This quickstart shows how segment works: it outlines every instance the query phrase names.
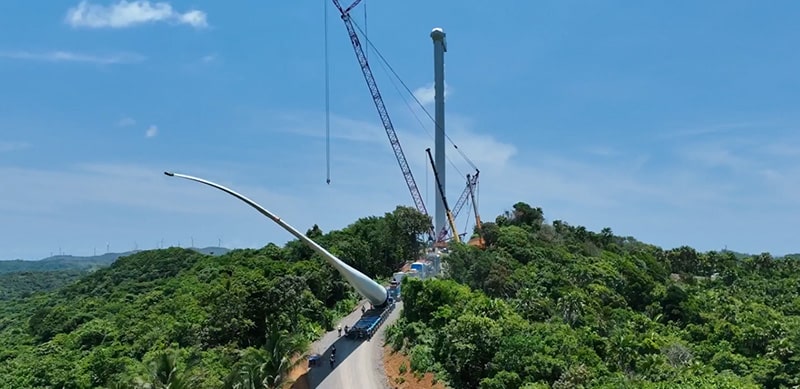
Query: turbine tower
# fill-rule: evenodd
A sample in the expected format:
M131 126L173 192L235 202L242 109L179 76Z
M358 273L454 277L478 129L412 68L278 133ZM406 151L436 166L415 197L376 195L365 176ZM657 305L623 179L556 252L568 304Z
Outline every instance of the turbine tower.
M437 233L443 229L447 222L447 211L443 200L446 194L445 153L445 128L444 105L444 54L446 51L446 35L441 28L434 28L430 35L433 41L434 49L434 87L435 95L434 99L435 107L435 165L438 171L441 186L437 186L436 191L437 192L435 210L435 230Z

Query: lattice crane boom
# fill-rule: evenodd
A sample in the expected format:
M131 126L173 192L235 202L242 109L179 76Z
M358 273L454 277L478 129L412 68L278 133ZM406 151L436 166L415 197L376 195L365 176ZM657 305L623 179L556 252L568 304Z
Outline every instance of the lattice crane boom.
M332 0L334 4L341 14L341 18L346 26L351 42L359 63L366 82L383 125L410 192L416 207L423 214L428 215L423 199L414 178L401 146L392 122L386 108L358 36L353 26L349 12L362 0L355 0L347 9L343 8L338 0ZM434 238L436 232L432 224L429 233L430 240Z
M468 174L468 179L466 187L460 196L455 205L452 209L452 214L454 218L457 217L460 212L463 208L467 201L470 197L470 192L471 188L475 188L477 184L480 171L476 169L475 174L471 176ZM437 241L441 241L445 240L449 232L448 225L445 225L441 230L437 236Z
M459 237L457 233L455 222L455 218L449 207L439 176L434 160L429 147L426 150L434 175L435 179L446 213L446 214L451 231L453 231L453 238L457 243L460 242ZM443 239L436 241L442 243Z

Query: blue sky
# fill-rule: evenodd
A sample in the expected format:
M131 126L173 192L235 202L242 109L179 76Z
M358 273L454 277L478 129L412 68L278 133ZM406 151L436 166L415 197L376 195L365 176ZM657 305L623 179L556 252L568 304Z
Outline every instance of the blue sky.
M331 185L325 184L324 1L258 2L181 1L177 2L60 1L7 3L0 20L0 259L36 259L60 252L76 255L115 251L173 245L255 247L288 241L289 235L245 205L208 187L163 176L164 169L201 176L240 190L303 231L316 223L326 230L342 228L359 217L384 213L412 201L365 85L344 26L328 4L331 89ZM432 113L428 89L433 79L431 28L443 27L447 34L447 129L450 136L481 170L480 213L488 221L519 200L543 208L548 220L560 219L595 230L608 226L615 232L668 248L688 244L702 250L723 249L780 254L800 251L796 226L800 217L800 56L796 1L652 1L648 2L508 1L501 6L479 1L389 2L366 0L367 23L362 4L352 12L373 43ZM432 123L406 104L373 52L370 60L407 157L431 212L435 200L432 174L426 174L424 148L433 146ZM454 203L471 168L449 146L448 197ZM470 224L466 207L457 221L461 229Z

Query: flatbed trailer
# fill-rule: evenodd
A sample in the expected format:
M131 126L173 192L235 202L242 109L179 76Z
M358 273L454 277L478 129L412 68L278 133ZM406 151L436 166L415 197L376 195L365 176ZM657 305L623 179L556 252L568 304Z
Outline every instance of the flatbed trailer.
M395 308L395 301L391 297L385 307L381 308L374 308L367 310L355 324L347 330L346 336L351 339L358 339L371 338L372 336Z

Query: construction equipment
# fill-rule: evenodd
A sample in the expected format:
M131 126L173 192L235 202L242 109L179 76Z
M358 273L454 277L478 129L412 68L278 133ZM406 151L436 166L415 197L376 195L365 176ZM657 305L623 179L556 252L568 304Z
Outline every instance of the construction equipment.
M417 210L425 215L428 215L425 205L401 146L394 128L366 57L350 16L350 11L362 1L356 0L347 8L343 8L338 0L332 0L335 6L341 14L341 18L346 26L352 45L368 87L371 93L374 103L382 122L391 145L415 204ZM432 224L428 233L430 241L435 239L435 228Z
M454 219L457 218L470 196L469 196L471 188L476 188L480 171L476 167L475 174L471 176L467 174L467 185L461 194L455 205L452 210L452 215ZM444 241L449 233L448 226L444 226L437 236L437 241ZM455 232L454 235L458 235Z
M481 249L485 248L485 242L483 236L482 225L474 193L474 187L472 184L471 176L468 173L467 178L467 186L473 207L474 212L475 216L476 228L478 234L478 238L469 239L468 244L475 246Z
M460 243L460 238L457 232L455 221L453 214L450 209L448 205L444 190L440 181L439 177L430 148L426 148L426 152L429 158L434 175L435 180L441 196L442 202L444 206L452 233L453 240L458 243ZM434 243L438 243L444 240L438 240Z

